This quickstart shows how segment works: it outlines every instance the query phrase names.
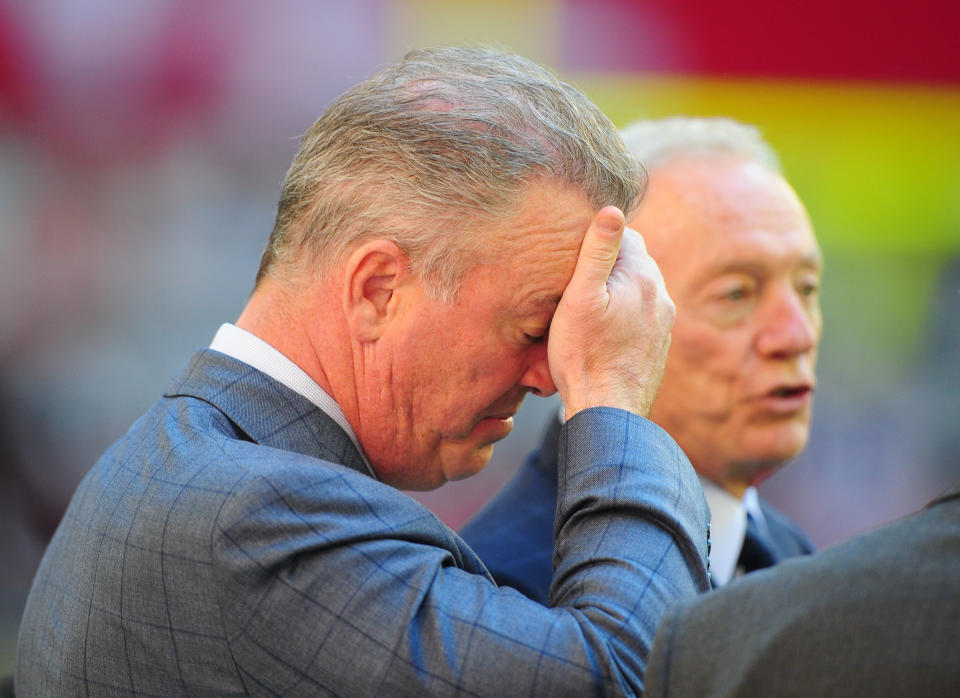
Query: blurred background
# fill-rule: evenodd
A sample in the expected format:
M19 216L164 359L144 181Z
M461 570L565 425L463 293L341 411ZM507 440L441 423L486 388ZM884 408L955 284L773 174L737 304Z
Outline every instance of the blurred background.
M762 0L722 3L681 0L401 1L213 0L0 0L0 556L0 673L12 671L16 628L34 570L76 484L98 456L159 394L196 347L208 344L221 322L235 320L245 301L274 216L279 184L301 135L335 96L413 47L491 41L546 64L589 94L619 127L639 118L676 114L729 116L758 125L780 154L786 174L808 207L827 259L823 293L825 324L811 442L804 455L761 487L766 496L801 523L822 547L916 509L960 476L960 49L960 4L945 1L772 3ZM501 485L536 441L556 401L530 398L483 474L417 497L456 528Z

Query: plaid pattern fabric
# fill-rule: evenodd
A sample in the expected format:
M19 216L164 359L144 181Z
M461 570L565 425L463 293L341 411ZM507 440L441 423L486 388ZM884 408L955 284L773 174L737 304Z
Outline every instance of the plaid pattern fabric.
M960 489L959 485L919 513L809 556L798 557L745 577L699 599L688 601L669 613L658 632L649 663L646 697L657 698L778 696L784 698L818 696L845 698L901 696L936 698L960 695Z
M674 443L647 421L616 409L591 409L570 420L561 433L561 511L554 609L533 602L511 589L496 587L472 549L418 502L366 475L360 456L344 431L308 401L250 366L207 349L198 353L164 396L102 457L81 483L37 573L21 625L16 670L17 694L30 696L335 695L361 696L442 695L497 696L623 694L639 692L648 648L658 622L672 604L705 588L706 508L694 473Z
M460 535L483 560L497 583L517 589L533 600L546 604L553 578L553 536L557 504L557 483L558 443L562 424L557 417L551 413L539 447L529 454L513 476L501 488L494 497L461 528Z
M498 584L516 588L533 600L543 603L547 602L553 578L554 525L557 502L557 464L559 456L557 445L561 429L560 420L551 415L538 448L528 455L515 474L483 508L462 527L460 535L482 559ZM763 540L775 562L813 552L813 545L797 524L762 499L760 503L767 523L768 533Z

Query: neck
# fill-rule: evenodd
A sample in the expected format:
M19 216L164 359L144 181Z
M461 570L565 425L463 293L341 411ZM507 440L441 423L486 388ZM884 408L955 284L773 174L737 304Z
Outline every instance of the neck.
M695 465L694 466L698 473L707 478L736 497L741 498L749 487L756 486L782 467L785 461L781 460L769 460L765 461L746 461L724 464L718 470L706 471Z
M731 479L724 482L716 483L720 487L728 492L738 499L742 499L749 485L748 481L737 479Z
M323 326L328 324L318 312L317 291L303 290L289 291L269 277L260 281L236 323L238 327L251 333L270 344L299 367L340 404L336 391L336 380L325 367L332 363L331 348L336 345L336 338L332 337L319 344L311 333L312 325Z

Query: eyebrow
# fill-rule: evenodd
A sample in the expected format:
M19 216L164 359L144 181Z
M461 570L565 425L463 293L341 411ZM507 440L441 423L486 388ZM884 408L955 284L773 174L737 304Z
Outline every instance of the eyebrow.
M745 272L758 274L765 271L769 265L757 260L727 259L720 258L717 263L709 267L701 277L707 279L727 273ZM814 269L818 271L822 269L823 263L822 253L817 250L802 258L796 266Z
M561 295L550 293L537 294L525 300L517 306L516 311L517 315L522 316L530 316L545 312L554 313L561 299Z

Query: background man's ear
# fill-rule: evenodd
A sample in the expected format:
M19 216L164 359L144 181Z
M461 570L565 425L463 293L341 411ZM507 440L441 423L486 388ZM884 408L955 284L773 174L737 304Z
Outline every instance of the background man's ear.
M376 341L381 335L396 311L397 301L396 291L408 275L409 257L394 243L387 240L373 240L360 246L348 257L344 275L344 312L351 333L356 340L362 342Z

